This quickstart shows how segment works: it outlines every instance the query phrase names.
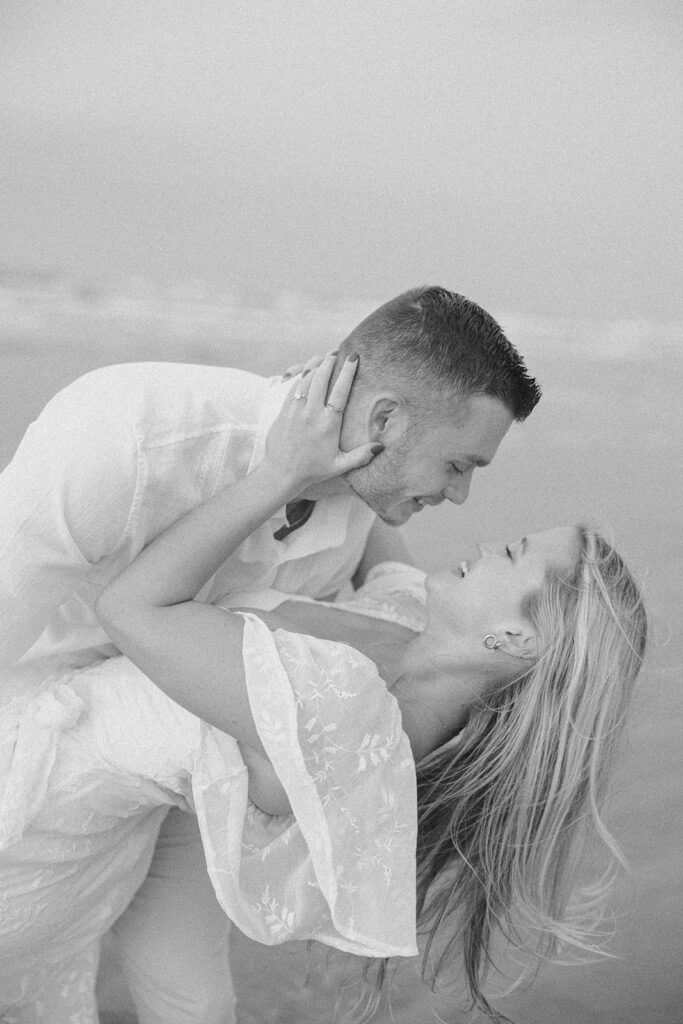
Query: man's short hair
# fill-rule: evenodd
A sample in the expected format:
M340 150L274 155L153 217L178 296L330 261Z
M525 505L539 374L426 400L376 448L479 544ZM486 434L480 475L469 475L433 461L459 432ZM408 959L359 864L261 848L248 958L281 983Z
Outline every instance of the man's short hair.
M437 286L411 289L391 300L373 312L353 330L342 346L342 353L358 352L361 358L358 379L359 384L381 381L402 383L408 397L417 402L450 395L465 396L480 394L496 398L507 406L517 421L525 420L539 400L542 393L537 383L528 373L524 361L492 316L467 298Z

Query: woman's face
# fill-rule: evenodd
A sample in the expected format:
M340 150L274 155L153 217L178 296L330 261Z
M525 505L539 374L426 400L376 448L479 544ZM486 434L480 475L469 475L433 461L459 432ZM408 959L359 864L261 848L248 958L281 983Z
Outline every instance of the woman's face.
M429 575L426 580L428 620L427 632L449 632L461 636L482 637L506 628L506 623L520 620L526 598L540 589L549 570L568 575L575 566L579 550L579 541L576 527L564 527L527 535L520 539L494 544L481 544L479 557L461 565L455 572L441 572Z

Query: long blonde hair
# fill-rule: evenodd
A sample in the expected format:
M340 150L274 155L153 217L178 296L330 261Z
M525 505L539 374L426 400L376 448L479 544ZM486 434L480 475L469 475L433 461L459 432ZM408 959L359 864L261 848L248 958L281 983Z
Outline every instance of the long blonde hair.
M423 972L432 979L461 953L473 1005L499 1020L481 988L493 961L492 943L497 937L533 955L536 965L568 947L597 951L595 935L601 916L606 876L581 890L574 889L576 870L587 841L597 835L606 846L612 865L620 854L600 815L610 768L621 737L634 682L641 666L646 640L647 622L639 590L620 556L601 536L579 526L580 553L571 578L550 574L541 591L531 596L524 611L535 628L541 655L527 673L474 708L451 753L434 753L418 766L419 831L417 860L418 918L427 938Z

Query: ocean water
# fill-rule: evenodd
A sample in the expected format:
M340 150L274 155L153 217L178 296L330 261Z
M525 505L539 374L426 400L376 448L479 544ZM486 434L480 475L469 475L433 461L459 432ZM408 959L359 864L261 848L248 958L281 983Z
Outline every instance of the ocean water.
M671 1024L682 1019L683 895L681 890L683 833L682 678L683 471L683 330L675 324L552 321L502 313L499 317L544 387L544 400L527 423L514 426L492 466L476 474L467 505L426 510L412 518L405 531L416 556L427 570L468 557L478 539L509 539L553 525L586 520L614 538L644 586L651 625L650 651L641 678L628 742L615 781L607 819L631 866L614 891L614 937L609 946L612 957L589 965L547 968L531 987L500 1002L500 1007L520 1024ZM27 425L53 393L87 370L109 363L146 359L221 363L271 373L337 342L373 305L331 298L322 302L300 293L272 296L209 292L198 283L160 288L141 281L75 281L55 275L0 272L0 468L8 462ZM235 943L236 976L242 1007L241 1023L327 1024L338 968L314 957L309 986L304 985L308 962L303 949L261 949L237 936ZM463 1020L447 993L434 997L422 990L408 969L397 978L394 1013L397 1024L420 1024L432 1019ZM111 978L102 991L105 1006L117 999Z

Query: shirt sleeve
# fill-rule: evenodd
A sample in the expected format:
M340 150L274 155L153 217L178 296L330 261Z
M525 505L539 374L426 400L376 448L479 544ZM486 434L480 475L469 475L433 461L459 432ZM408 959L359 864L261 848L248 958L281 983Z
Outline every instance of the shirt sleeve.
M259 619L246 614L243 647L246 681L254 720L273 767L290 800L292 815L271 818L246 803L246 794L238 792L236 775L218 746L216 730L206 728L193 773L193 792L210 877L224 910L244 933L263 944L275 944L295 939L313 939L354 954L375 957L416 955L415 845L417 813L414 763L397 704L380 678L373 663L348 646L279 630L272 635Z
M88 374L55 396L28 430L9 466L0 477L0 665L9 666L18 660L41 634L51 613L70 596L87 573L90 566L113 551L125 535L138 483L138 448L136 434L108 402L101 374L93 382Z

